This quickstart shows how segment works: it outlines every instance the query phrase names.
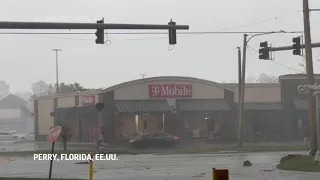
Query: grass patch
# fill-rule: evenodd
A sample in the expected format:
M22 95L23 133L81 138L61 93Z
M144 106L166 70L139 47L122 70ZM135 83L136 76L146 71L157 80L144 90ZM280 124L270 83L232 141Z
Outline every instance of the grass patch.
M16 140L18 141L13 141L12 144L22 144L31 143L35 141L33 140Z
M282 151L294 151L307 150L307 149L300 146L283 146L281 147L248 147L238 148L234 147L218 148L199 148L195 147L185 148L160 149L139 149L121 150L123 151L115 150L114 152L110 152L108 153L125 154L149 154L153 153L164 154L190 154L213 153L223 153L224 151L241 152L259 152ZM36 151L27 151L5 152L0 152L0 156L9 157L20 157L33 156L33 154L50 154L52 150L38 150ZM92 152L96 152L93 150L66 150L68 151L60 150L55 150L54 154L88 154Z
M297 171L312 172L320 172L320 166L318 162L314 162L314 157L309 156L305 155L288 155L290 156L286 156L281 159L280 164L277 165L277 168L283 170Z
M185 148L163 149L139 149L130 151L131 153L136 154L150 153L169 154L189 154L218 153L223 153L229 151L230 153L235 152L235 153L240 152L260 152L281 151L298 151L307 150L306 148L298 146L289 146L287 147L254 147L256 148L250 147L238 148L234 147L220 148L199 148L195 147Z
M181 150L181 152L186 153L200 153L219 152L223 152L227 151L236 152L259 152L276 151L295 151L306 150L306 148L300 147L247 147L239 148L233 147L235 148L230 147L228 148L186 148Z
M0 180L48 180L48 178L35 178L19 177L0 177ZM83 180L81 179L67 179L61 178L60 179L54 178L50 179L53 180Z

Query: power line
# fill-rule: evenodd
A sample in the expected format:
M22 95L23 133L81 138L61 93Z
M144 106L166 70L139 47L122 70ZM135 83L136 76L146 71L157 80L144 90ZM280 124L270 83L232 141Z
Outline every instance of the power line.
M7 35L5 34L12 35L29 35L38 37L43 38L57 39L64 40L83 40L90 41L93 39L81 38L59 37L51 36L44 36L47 35L75 35L73 34L80 35L84 35L95 34L93 33L40 33L20 32L0 32L0 35ZM188 35L208 35L213 34L211 35L218 34L248 34L253 33L257 34L262 33L267 33L265 32L255 32L251 31L245 32L246 31L238 32L225 32L206 31L202 32L195 32L183 33L179 33L177 34ZM112 41L124 41L149 40L162 39L166 39L169 37L165 36L167 37L160 37L140 38L136 38L116 39L112 39ZM127 35L132 34L166 34L168 33L160 32L143 32L137 33L135 32L131 33L129 32L125 33L118 32L114 33L106 33L107 37L110 34L119 34L117 35L123 34ZM281 31L281 33L303 33L300 31L291 31L287 32L285 31ZM107 41L111 41L110 39Z
M289 13L282 14L282 15L267 19L260 21L259 21L252 23L239 26L238 26L231 28L222 29L219 31L223 31L237 29L250 26L261 24L271 21L277 20L284 17L288 16L294 13L301 12L303 11L301 10L297 10Z
M93 39L75 38L60 37L48 36L42 36L45 35L90 35L95 33L47 33L39 32L35 33L25 32L0 32L0 35L31 35L39 37L55 39L70 40L91 40ZM212 31L200 31L198 32L184 32L178 33L176 34L189 35L204 35L225 34L256 34L269 33L271 32L245 31L228 32L222 31L224 32ZM166 34L168 33L160 32L124 32L126 33L120 32L117 32L113 33L106 33L106 35L112 34L117 35L133 35L133 34L137 35L141 35L162 34ZM134 38L120 39L120 41L137 40L145 40L160 39L169 38L167 37L154 37L152 38ZM282 31L278 33L285 33L289 34L304 33L301 31L286 31L280 30ZM114 39L111 41L119 41L119 39Z

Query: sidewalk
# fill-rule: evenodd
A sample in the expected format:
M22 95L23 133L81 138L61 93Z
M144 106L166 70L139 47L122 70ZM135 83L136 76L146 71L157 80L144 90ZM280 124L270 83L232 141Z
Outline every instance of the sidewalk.
M71 142L69 143L68 144L68 149L71 150L95 150L97 146L97 144L95 143L77 143ZM52 145L52 143L44 142L35 142L36 146L40 149L47 150L51 149ZM63 143L61 142L56 142L55 145L55 149L58 150L63 150ZM119 147L102 143L101 146L102 147L108 148L112 148L116 149L119 148L123 149L123 147Z
M280 147L278 148L285 147L297 147L306 148L305 144L302 142L252 142L250 143L245 143L244 142L243 147L250 148L261 148L266 147L270 148L274 147L275 148ZM216 143L196 142L185 142L180 145L181 148L190 148L188 147L198 148L202 149L202 148L206 149L210 148L214 149L215 148L219 149L224 148L235 148L237 147L237 143ZM96 143L77 143L72 142L68 143L68 149L71 150L95 150L96 148ZM119 145L115 146L116 145L101 144L101 147L108 149L122 149L124 150L129 148L124 144ZM50 150L52 145L50 144L52 143L44 142L36 142L36 145L40 148L38 149ZM63 150L63 143L61 142L56 142L56 144L55 149L59 150Z
M292 146L299 147L306 147L304 143L302 142L248 142L243 144L243 147L251 147L255 148L262 147L287 147L289 146L294 147ZM195 142L188 142L190 143L185 143L180 146L186 147L190 146L194 147L203 148L220 148L237 147L237 143L213 143Z

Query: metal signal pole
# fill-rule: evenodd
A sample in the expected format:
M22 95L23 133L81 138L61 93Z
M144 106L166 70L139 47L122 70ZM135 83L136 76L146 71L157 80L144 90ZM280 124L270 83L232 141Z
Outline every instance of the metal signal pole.
M246 66L246 54L247 46L250 40L255 37L269 34L280 33L286 33L283 31L271 31L273 32L269 32L258 34L253 35L247 39L248 35L249 34L244 34L243 51L242 58L242 62L241 81L240 92L241 92L239 96L240 96L239 101L239 123L238 129L239 127L238 134L238 147L240 147L240 149L243 145L243 135L245 131L244 118L244 98L245 84ZM241 55L240 56L241 58Z
M243 50L242 65L241 77L240 90L241 93L238 95L240 96L239 100L239 123L238 128L239 126L238 135L238 147L243 147L243 136L244 132L243 121L244 101L244 97L245 81L246 63L246 59L247 41L247 34L244 34Z
M307 80L307 84L309 85L313 85L314 83L313 61L312 56L312 46L311 39L310 20L309 13L310 13L308 0L303 0L303 11L304 27L305 47L306 60ZM317 150L317 146L316 126L317 128L316 117L315 100L313 97L313 91L308 91L308 110L309 124L309 128L310 132L309 133L311 146L311 150L310 155L313 156L316 154Z

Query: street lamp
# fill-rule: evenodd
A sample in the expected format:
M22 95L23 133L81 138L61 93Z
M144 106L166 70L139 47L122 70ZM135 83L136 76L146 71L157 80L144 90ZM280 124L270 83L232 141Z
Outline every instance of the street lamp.
M59 92L59 72L58 69L59 71L58 66L58 52L63 50L61 49L52 49L52 51L55 51L56 55L56 94L60 93Z
M255 34L250 37L247 40L248 34L244 34L243 48L242 61L242 65L241 76L240 86L239 88L241 93L239 95L239 101L240 99L239 106L239 117L238 128L239 126L238 135L238 147L242 147L243 145L243 131L244 125L243 127L244 107L244 95L245 83L246 65L246 54L247 46L250 40L255 37L269 34L282 33L286 33L286 31L281 30L279 31L274 31L263 33ZM241 69L240 66L239 69Z

